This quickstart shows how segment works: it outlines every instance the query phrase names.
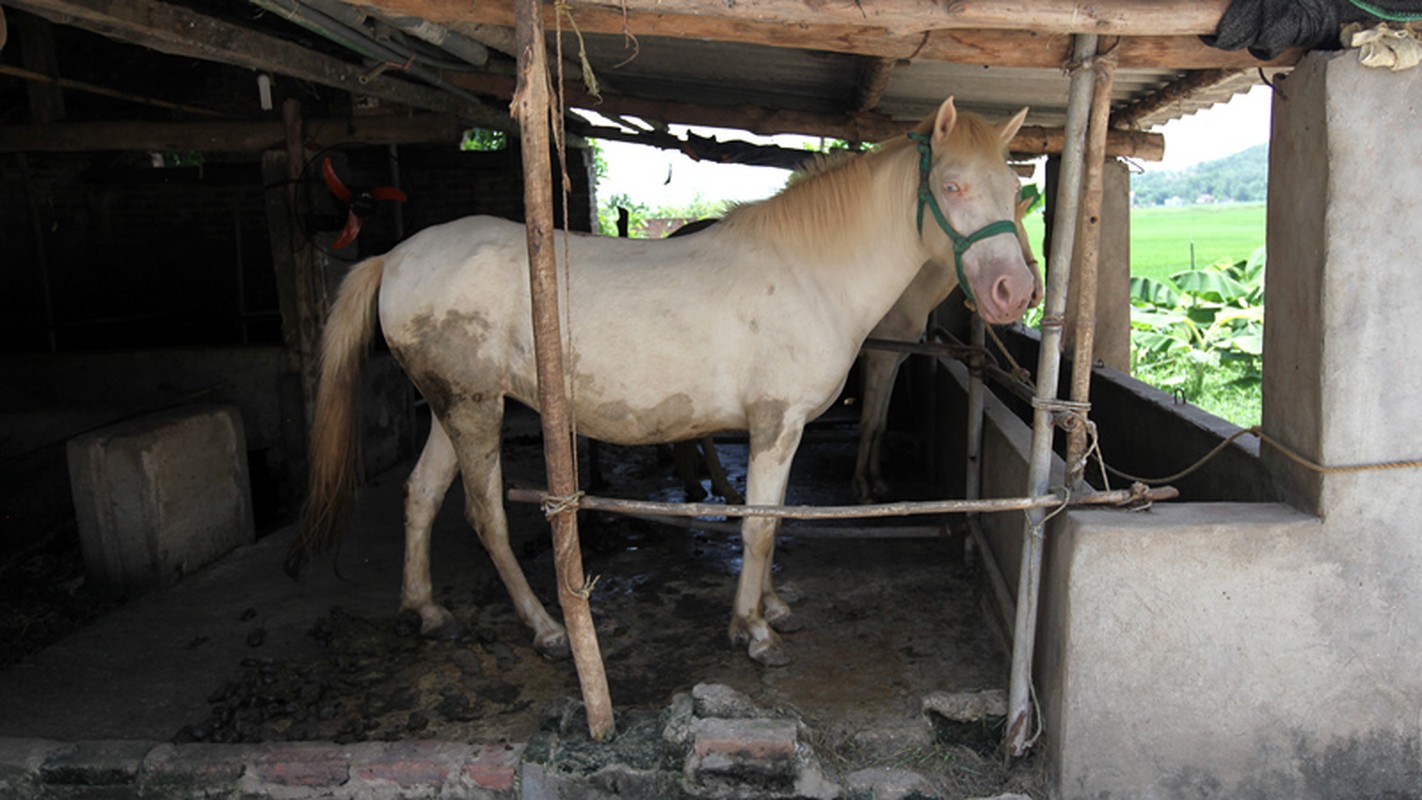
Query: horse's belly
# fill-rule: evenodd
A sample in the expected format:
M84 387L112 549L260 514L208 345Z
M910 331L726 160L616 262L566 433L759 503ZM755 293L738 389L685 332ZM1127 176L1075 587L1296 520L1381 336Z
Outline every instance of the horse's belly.
M714 402L706 392L678 391L671 389L663 393L647 393L629 392L618 395L609 395L598 393L578 394L576 379L572 399L575 419L579 433L599 440L620 444L642 444L672 442L702 437L719 431L745 428L743 410Z

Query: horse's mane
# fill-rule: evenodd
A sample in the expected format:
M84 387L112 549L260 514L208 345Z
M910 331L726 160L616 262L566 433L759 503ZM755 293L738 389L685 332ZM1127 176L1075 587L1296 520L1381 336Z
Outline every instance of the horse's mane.
M865 195L870 192L876 171L894 163L894 156L913 145L907 136L896 136L863 153L842 153L816 159L792 175L784 189L768 200L736 206L728 213L725 222L748 235L804 252L843 248L843 241L860 239L863 227L877 218L867 211L890 211L886 209L865 209ZM1005 147L996 128L979 115L971 112L960 112L949 138L949 149L955 152L984 152L1000 158ZM917 157L915 153L903 179L918 184ZM931 116L917 124L915 130L925 134L932 129L935 117ZM904 197L906 205L912 201L912 187L906 186Z

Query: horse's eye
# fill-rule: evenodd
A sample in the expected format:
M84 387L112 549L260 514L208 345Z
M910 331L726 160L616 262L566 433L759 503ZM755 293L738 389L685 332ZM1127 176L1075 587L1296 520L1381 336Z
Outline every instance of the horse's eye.
M948 194L952 194L960 192L962 187L957 183L951 181L944 184L944 192Z

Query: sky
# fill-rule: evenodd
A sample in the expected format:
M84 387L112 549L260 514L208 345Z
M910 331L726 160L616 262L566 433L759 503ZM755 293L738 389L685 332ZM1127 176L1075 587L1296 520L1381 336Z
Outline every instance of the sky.
M762 199L781 189L788 174L787 170L693 161L684 155L647 146L603 140L604 154L608 164L608 175L599 183L598 198L603 199L623 193L634 201L654 208L687 205L698 197L747 201ZM1159 129L1166 137L1165 159L1159 162L1137 162L1143 171L1175 170L1232 154L1269 140L1270 87L1260 86L1225 103L1172 122ZM761 137L741 131L697 127L691 130L702 136L714 136L719 140L737 139L758 143L776 142L789 147L799 147L802 143L818 144L818 138L798 136ZM671 132L684 137L687 127L672 125Z

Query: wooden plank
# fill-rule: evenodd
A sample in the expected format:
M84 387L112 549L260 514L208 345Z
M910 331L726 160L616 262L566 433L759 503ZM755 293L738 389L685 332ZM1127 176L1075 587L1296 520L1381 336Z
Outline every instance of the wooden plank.
M568 106L594 109L604 115L629 115L667 123L735 128L763 135L787 133L830 137L862 142L882 141L904 133L916 123L896 120L874 112L853 112L840 115L772 109L750 105L726 106L706 106L630 97L604 93L600 102L573 85L566 88ZM1154 161L1164 158L1164 139L1162 134L1121 130L1109 132L1108 155ZM1037 127L1024 127L1013 140L1010 150L1021 155L1060 153L1063 140L1062 130ZM473 73L448 76L451 83L481 94L499 97L511 96L513 79L506 76Z
M362 66L326 56L301 46L174 5L148 0L11 0L7 4L57 22L82 28L100 35L175 55L202 59L290 76L310 82L421 109L455 114L485 126L511 128L507 115L479 106L442 91L384 75L362 82L366 70Z
M855 13L846 19L833 15L819 16L820 4L802 4L817 13L798 12L796 24L741 11L750 7L758 9L769 4L735 3L726 16L692 14L690 3L637 3L625 15L618 4L579 3L572 12L580 32L601 34L687 38L846 53L888 58L907 58L1001 66L1055 68L1069 60L1069 39L1058 32L1034 30L1014 19L1003 26L949 24L935 17L908 31L891 30ZM1194 69L1293 65L1302 53L1293 50L1265 63L1243 51L1224 51L1204 45L1194 33L1134 33L1123 39L1117 50L1119 69L1158 68ZM462 0L351 0L353 5L366 5L430 18L468 34L478 26L505 28L512 25L512 9L505 3L469 3ZM1216 2L1206 4L1188 3L1189 8L1223 4ZM1177 8L1181 3L1164 3L1165 9ZM545 18L555 13L550 5L545 8ZM991 4L1006 8L1022 4ZM875 3L876 8L897 4Z
M0 152L82 152L102 150L151 151L256 152L280 146L284 140L283 125L278 121L182 122L139 122L61 123L46 125L18 125L0 126ZM353 141L376 145L445 142L459 142L466 126L450 115L424 114L410 117L402 116L361 117L347 119L309 119L305 121L307 141L319 145Z

